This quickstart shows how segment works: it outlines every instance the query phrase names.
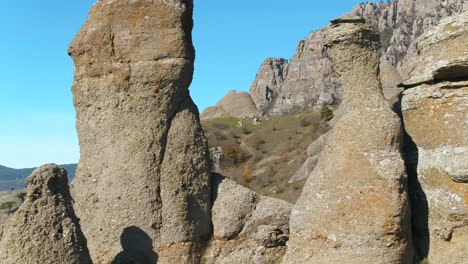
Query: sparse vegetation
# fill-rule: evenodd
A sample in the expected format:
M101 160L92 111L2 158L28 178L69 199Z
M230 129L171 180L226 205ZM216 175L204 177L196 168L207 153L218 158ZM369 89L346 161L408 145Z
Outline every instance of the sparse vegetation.
M321 120L325 120L327 121L332 119L333 117L333 111L330 109L328 104L326 103L322 103L321 108L320 114Z
M241 119L229 117L210 119L202 122L210 147L220 146L223 152L223 157L219 165L220 173L231 178L241 184L264 195L268 195L293 202L298 198L304 182L288 184L288 181L292 176L302 165L306 158L306 149L311 142L327 131L326 125L320 122L320 113L314 112L307 113L296 113L292 115L270 117L255 125L251 119Z
M11 210L12 207L16 205L16 202L14 201L7 201L9 202L0 203L0 210L4 210L6 209Z

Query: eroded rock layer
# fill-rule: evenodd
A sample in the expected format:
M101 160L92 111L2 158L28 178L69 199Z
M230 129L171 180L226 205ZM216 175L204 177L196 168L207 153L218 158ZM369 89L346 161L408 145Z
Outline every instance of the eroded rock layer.
M199 244L209 239L211 232L210 209L210 179L207 144L199 123L198 111L189 95L188 87L192 80L194 53L191 37L193 4L191 0L157 0L153 1L101 0L94 5L86 22L70 45L69 52L75 63L75 76L72 92L77 115L77 127L80 145L81 157L73 187L77 213L80 218L94 263L107 263L114 258L124 262L139 260L152 261L156 259L163 263L177 260L182 263L196 262ZM131 246L136 243L143 243L139 247Z
M79 220L75 215L72 205L72 200L69 190L67 175L64 169L52 164L47 164L35 170L27 179L27 190L24 203L20 207L7 222L5 226L5 232L0 242L0 263L7 264L23 263L27 264L44 263L57 264L61 263L80 264L91 264L91 259L87 247L86 240L80 228Z
M313 171L309 177L302 194L292 212L290 220L291 235L284 263L412 263L412 256L410 218L406 186L406 176L399 143L401 131L400 120L383 97L378 76L379 68L379 36L370 26L359 23L346 22L332 27L324 35L330 57L343 85L343 114L337 122L327 138L326 144Z
M408 51L407 63L409 71L408 78L403 83L407 88L403 95L402 106L405 128L415 145L414 156L419 190L414 197L415 239L420 259L428 258L429 263L468 263L468 96L468 12L444 20L436 27L417 38Z

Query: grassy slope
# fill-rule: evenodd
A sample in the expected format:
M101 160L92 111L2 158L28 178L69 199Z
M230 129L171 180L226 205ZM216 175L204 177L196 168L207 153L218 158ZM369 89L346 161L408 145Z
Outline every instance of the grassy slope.
M202 124L209 142L210 147L221 146L223 150L224 158L221 163L221 167L218 172L233 179L237 182L261 194L279 198L292 202L296 200L300 194L304 181L291 184L287 183L290 178L302 165L306 158L306 147L327 130L320 121L319 113L312 112L278 117L272 117L256 125L250 120L229 117L225 118L218 118L202 121Z

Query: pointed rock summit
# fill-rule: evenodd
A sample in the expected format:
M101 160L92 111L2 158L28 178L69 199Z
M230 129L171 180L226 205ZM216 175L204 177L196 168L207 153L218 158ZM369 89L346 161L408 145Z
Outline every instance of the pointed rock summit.
M145 240L145 255L152 260L157 255L160 263L192 263L201 251L197 247L211 237L210 205L210 170L207 143L200 125L198 111L190 97L188 88L192 80L194 55L191 35L193 2L188 0L143 1L112 0L96 1L86 22L70 45L69 52L75 63L75 76L72 90L77 116L77 126L81 155L73 186L77 214L82 221L83 231L87 237L91 255L95 263L107 263L118 255L130 259L139 259L141 252L129 250L127 245Z
M54 164L47 164L35 170L27 179L27 191L24 203L20 207L6 223L5 231L0 242L0 263L6 264L25 263L43 263L58 264L62 263L79 264L92 264L87 247L87 242L80 228L79 221L74 212L72 205L72 200L69 190L66 171Z

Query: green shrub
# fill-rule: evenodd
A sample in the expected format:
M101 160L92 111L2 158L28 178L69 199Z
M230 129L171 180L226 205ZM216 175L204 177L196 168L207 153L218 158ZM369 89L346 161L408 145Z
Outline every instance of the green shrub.
M299 125L302 127L307 127L311 125L312 123L312 121L308 118L303 117L299 119Z
M229 128L229 126L225 124L221 123L214 122L213 124L212 122L212 127L218 130L224 130Z
M333 112L329 107L327 103L322 103L320 114L321 118L321 120L325 120L328 121L332 119L333 117Z
M242 150L240 147L234 144L227 144L221 146L223 153L223 157L222 162L226 164L237 164L242 163L247 160L247 156Z
M225 140L227 139L225 134L219 131L215 131L213 132L213 136L214 136L216 140Z
M248 135L252 133L252 131L246 127L244 126L242 127L241 128L243 134Z
M257 150L260 150L261 146L265 144L266 143L264 139L263 139L258 136L254 136L252 140L253 147Z
M15 201L9 201L7 202L1 203L0 206L0 210L10 209L17 204L16 203Z

